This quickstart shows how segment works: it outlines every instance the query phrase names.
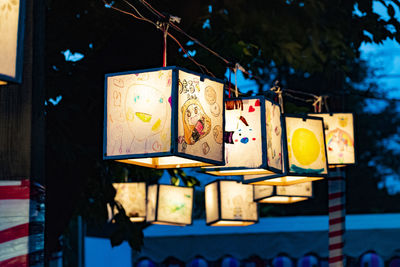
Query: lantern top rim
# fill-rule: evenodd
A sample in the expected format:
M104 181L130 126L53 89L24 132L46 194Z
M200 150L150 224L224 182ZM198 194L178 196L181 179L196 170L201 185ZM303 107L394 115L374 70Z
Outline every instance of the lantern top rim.
M285 113L281 115L285 118L287 117L290 118L300 118L306 121L306 120L310 119L311 120L318 120L323 121L323 118L302 113L295 114L291 113ZM320 114L322 113L317 113Z
M179 71L179 70L192 74L199 76L201 80L205 80L203 79L206 78L213 81L225 84L225 79L221 79L207 75L208 74L199 73L182 67L174 66L168 66L166 67L161 67L155 68L143 69L127 71L118 72L106 73L105 76L105 80L106 78L115 76L132 74L141 73L151 72L163 70L175 70Z

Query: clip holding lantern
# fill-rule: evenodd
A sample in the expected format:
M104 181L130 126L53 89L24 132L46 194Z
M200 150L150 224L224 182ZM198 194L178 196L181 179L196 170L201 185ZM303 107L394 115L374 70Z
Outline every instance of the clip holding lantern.
M212 226L247 226L258 222L258 208L257 203L254 202L254 195L253 186L244 184L234 180L217 180L205 186L206 224Z
M176 67L167 67L156 69L110 74L106 74L105 87L105 118L103 149L104 153L103 158L117 160L122 162L155 168L172 168L205 166L213 164L219 165L224 164L224 145L223 141L224 125L224 85L223 81Z
M291 185L311 181L321 180L328 175L328 168L326 152L325 139L323 124L323 119L321 118L302 115L283 115L285 133L284 137L282 150L284 154L283 159L283 174L255 175L243 175L243 183L248 183L260 185Z
M146 221L155 224L172 225L183 226L192 224L192 215L193 203L194 189L190 187L175 186L171 185L153 184L155 185L149 185L147 189L147 214Z
M313 194L312 187L312 182L303 182L305 183L300 183L292 185L286 186L276 186L258 185L254 185L254 201L259 203L282 204L289 204L307 200L312 198Z

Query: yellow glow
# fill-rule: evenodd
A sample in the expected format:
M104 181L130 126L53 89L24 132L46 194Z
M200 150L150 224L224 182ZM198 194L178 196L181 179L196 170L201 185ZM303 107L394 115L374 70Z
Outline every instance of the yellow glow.
M304 201L308 199L307 197L295 197L277 196L272 196L274 197L270 197L263 199L262 199L257 202L262 203L281 204L288 204L297 202Z
M266 174L270 174L274 173L270 171L265 169L243 169L239 170L230 170L212 171L206 171L206 173L213 175L219 176L238 175L247 175Z
M299 128L294 131L292 138L292 147L294 155L301 164L305 165L309 165L315 161L318 157L320 153L320 148L319 143L314 133L307 129L303 128Z
M258 185L274 185L281 186L292 185L305 182L321 180L325 178L321 177L310 177L292 176L285 176L283 177L275 178L263 180L263 181L252 182L249 184Z
M0 80L0 85L7 85L7 82L3 81Z
M125 163L148 167L159 169L172 168L193 167L210 166L211 164L189 159L176 156L169 156L165 157L145 158L132 159L118 160L117 161Z
M211 224L211 226L246 226L254 224L256 222L252 222L236 221L226 221L222 220L215 223Z
M130 220L133 222L141 222L145 221L145 218L143 217L130 217Z

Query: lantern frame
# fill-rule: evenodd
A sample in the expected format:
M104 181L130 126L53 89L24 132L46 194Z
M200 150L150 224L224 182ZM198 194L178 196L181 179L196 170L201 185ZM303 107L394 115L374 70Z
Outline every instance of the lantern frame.
M314 194L313 185L311 181L308 182L298 183L297 184L289 185L289 187L298 185L306 183L310 183L311 192L311 196L303 194L304 195L298 195L282 194L278 193L278 187L288 187L286 186L272 186L273 188L271 195L263 197L257 198L255 193L257 185L255 185L253 186L254 190L254 201L258 203L275 204L290 204L302 201L308 200L314 198ZM274 197L281 197L286 198L289 200L286 202L282 201L278 201L274 202L275 201L268 202L270 201L264 201ZM262 185L258 185L259 186L264 186Z
M123 208L126 214L132 222L144 222L146 221L147 213L147 184L144 182L129 182L123 183L119 182L121 183L113 183L113 186L116 191L116 196L119 190L115 189L114 184L144 184L145 188L145 208L145 215L143 216L136 216L134 217L128 216L127 211L123 204L119 200L118 202ZM112 218L113 217L115 216L114 211L115 207L111 209ZM114 201L116 201L115 198L114 196Z
M329 172L329 168L328 163L326 146L324 125L322 117L316 117L310 116L303 114L282 114L282 120L283 129L282 133L283 155L282 160L283 172L282 174L262 175L255 175L256 177L250 179L246 179L242 175L242 182L246 184L261 185L275 185L279 186L292 185L305 182L321 180L328 176ZM318 120L322 121L323 139L324 144L325 164L326 173L322 174L312 173L301 173L291 172L289 168L289 163L287 135L287 129L286 118L295 118L302 119L304 122L308 119L314 120ZM299 179L289 179L293 177L297 177Z
M104 97L104 113L103 136L103 160L114 160L125 163L158 169L194 167L217 165L225 165L225 145L222 141L222 160L220 161L205 158L179 152L178 147L178 132L179 92L179 71L198 76L202 82L206 79L223 84L223 90L225 87L224 81L204 74L200 74L187 69L175 66L130 71L105 74ZM164 70L172 70L171 93L171 141L169 151L163 152L156 152L136 154L111 155L107 155L107 106L108 86L107 82L109 78L116 76L133 74L137 74L160 71ZM175 156L187 160L192 160L197 162L158 165L158 158ZM221 114L222 112L222 133L225 129L225 109L222 109ZM131 159L141 160L146 159L151 159L151 163L131 161ZM224 91L222 94L222 103L226 102Z
M258 223L259 221L259 206L257 202L255 202L257 209L257 218L256 220L240 219L226 219L222 218L222 209L221 192L222 194L221 187L221 182L225 182L224 181L240 183L240 184L245 185L240 181L232 179L217 179L205 185L206 188L208 185L216 183L217 185L217 195L218 201L217 199L218 213L218 218L215 220L208 222L206 217L206 225L211 226L246 226ZM242 225L236 224L213 225L221 221L226 222L236 223L234 222L240 222L244 223ZM254 189L252 190L253 196L253 203L254 201Z
M356 165L358 164L357 160L356 149L357 145L356 140L356 128L355 126L356 122L355 113L353 112L328 112L324 113L311 113L307 114L310 116L319 117L318 115L327 115L332 116L338 114L343 114L350 115L351 113L353 125L353 137L354 157L354 162L352 163L337 163L329 164L329 160L328 163L329 168L342 167L344 167L352 165ZM326 143L325 124L325 120L324 122L324 129L325 141ZM327 156L327 160L329 159ZM321 117L322 119L323 117L321 116Z
M268 159L267 152L268 142L266 128L266 112L265 101L269 101L271 104L276 105L279 109L279 113L281 114L281 109L280 105L276 102L272 100L268 99L263 96L251 96L249 97L235 98L231 98L225 99L225 102L230 101L243 100L259 100L261 103L260 107L261 109L260 123L261 127L261 136L262 156L262 162L260 166L256 167L231 167L219 166L205 167L203 168L207 174L210 174L216 176L239 175L265 174L268 175L282 175L284 167L283 169L282 159L281 165L282 169L278 169L274 167L268 165ZM282 129L281 138L283 138L285 130L282 123L282 115L280 118ZM224 111L225 109L225 103L224 104Z
M18 21L18 27L16 47L15 73L14 77L6 74L0 73L0 86L1 84L5 84L8 82L21 83L22 81L23 65L24 40L26 11L26 1L24 0L19 0Z
M163 184L153 184L147 186L147 190L146 197L147 195L146 202L146 218L145 222L153 224L167 225L178 226L188 226L193 224L193 214L194 200L194 196L195 192L193 187L188 187L178 186ZM160 197L160 189L161 185L163 187L172 187L176 188L177 187L184 188L188 188L192 190L191 207L192 205L190 219L190 224L172 222L170 221L164 221L158 220L158 212ZM149 195L148 191L151 186L156 186L157 188L156 197L156 201L154 204L154 220L147 220L149 216L147 209L148 205Z

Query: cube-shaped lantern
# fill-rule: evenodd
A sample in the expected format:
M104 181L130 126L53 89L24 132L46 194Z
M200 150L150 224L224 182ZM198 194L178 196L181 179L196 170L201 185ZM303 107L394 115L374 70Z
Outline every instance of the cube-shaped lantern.
M328 161L329 165L341 166L354 164L356 163L355 154L354 131L353 113L321 113L319 114L309 114L312 116L320 117L324 119L325 137Z
M8 82L21 82L22 78L23 56L23 47L25 16L25 0L7 0L0 2L0 57L1 61L0 68L0 84L4 84Z
M306 182L287 186L278 186L258 185L254 185L254 200L259 203L267 203L286 204L293 203L306 200L313 196L312 187L312 182Z
M247 183L263 185L289 185L322 179L328 175L328 169L324 133L323 122L322 118L308 116L294 115L284 115L284 125L283 156L283 174L247 175L243 175L243 182Z
M204 166L212 164L224 164L224 145L223 141L224 123L224 111L223 107L224 95L224 83L220 80L176 67L163 68L112 74L107 74L105 82L105 120L103 149L104 153L104 159L114 159L122 162L157 168L170 168Z
M146 183L142 182L136 183L113 183L113 186L116 190L115 201L122 205L124 209L126 214L132 222L140 222L145 221L146 217ZM115 207L113 211L113 215L118 211Z
M205 186L205 195L206 217L207 225L216 226L245 226L253 224L258 221L258 210L257 203L254 202L254 195L253 186L243 184L237 181L229 180L218 180Z
M182 226L192 224L192 215L193 201L194 189L190 187L185 187L156 184L148 186L147 201L147 214L146 221L155 224L177 225Z
M281 111L279 105L261 96L237 99L230 99L225 101L225 166L219 167L205 167L206 172L213 175L223 176L228 175L265 174L282 174L282 134Z

